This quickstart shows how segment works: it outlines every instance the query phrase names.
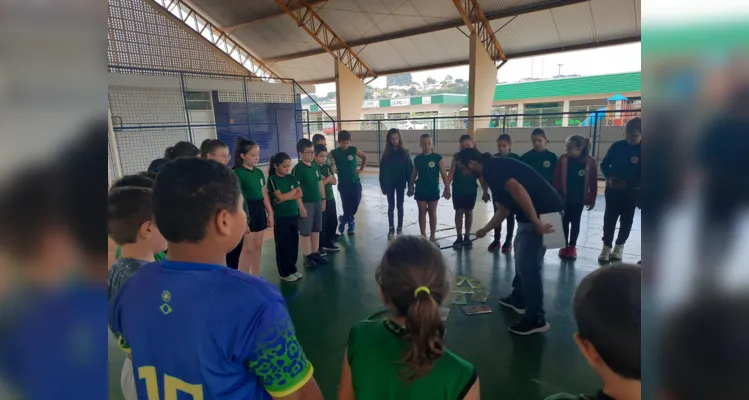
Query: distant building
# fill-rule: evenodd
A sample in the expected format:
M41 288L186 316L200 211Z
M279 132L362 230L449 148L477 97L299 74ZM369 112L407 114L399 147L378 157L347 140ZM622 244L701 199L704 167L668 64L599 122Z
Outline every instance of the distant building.
M411 73L403 73L405 74L388 75L386 78L386 84L388 87L393 86L409 86L413 82Z

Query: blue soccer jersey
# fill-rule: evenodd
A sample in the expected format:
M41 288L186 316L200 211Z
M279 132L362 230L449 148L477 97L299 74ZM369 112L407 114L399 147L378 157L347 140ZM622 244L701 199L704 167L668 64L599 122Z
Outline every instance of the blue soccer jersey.
M148 264L125 283L111 302L109 317L112 329L126 351L131 351L137 391L139 399L266 399L286 396L298 390L312 377L313 369L297 340L285 302L276 288L264 281L242 272L217 265L165 261Z

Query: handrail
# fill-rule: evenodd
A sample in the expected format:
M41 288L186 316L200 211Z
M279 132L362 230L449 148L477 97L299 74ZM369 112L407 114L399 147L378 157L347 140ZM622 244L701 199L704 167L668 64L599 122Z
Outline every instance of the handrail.
M557 112L551 112L539 114L535 113L507 114L482 115L476 116L463 116L457 115L451 116L411 117L399 118L377 119L340 120L334 121L337 123L374 122L379 121L405 121L428 120L443 120L466 119L493 118L522 117L529 116L529 117L550 116L579 115L605 114L614 113L636 113L641 112L641 109L628 109L624 110L603 110L581 111Z

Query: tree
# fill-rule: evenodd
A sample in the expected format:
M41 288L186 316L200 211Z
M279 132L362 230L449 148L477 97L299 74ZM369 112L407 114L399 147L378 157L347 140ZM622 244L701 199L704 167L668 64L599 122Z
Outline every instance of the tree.
M454 82L457 84L464 84L467 82L464 79L460 78L456 78Z
M436 79L435 79L430 76L428 77L427 77L425 82L426 82L427 85L432 85L437 83Z
M331 101L335 99L336 97L336 92L328 92L324 98L322 99L326 100Z
M366 85L365 87L365 91L364 98L367 100L372 99L373 93L373 87L369 85Z
M446 75L443 82L445 84L449 84L453 82L453 77L450 75Z
M409 87L408 94L411 96L415 96L417 93L416 88L412 87L410 89Z

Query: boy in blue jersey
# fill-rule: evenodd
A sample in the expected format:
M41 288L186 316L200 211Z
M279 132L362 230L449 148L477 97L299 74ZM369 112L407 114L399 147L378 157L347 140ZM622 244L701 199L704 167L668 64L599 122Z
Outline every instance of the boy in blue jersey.
M313 369L296 338L286 305L277 289L263 280L225 267L226 254L234 248L246 232L246 216L236 175L222 164L197 158L182 158L169 163L160 172L153 190L153 210L156 223L169 245L167 260L147 265L125 283L112 300L110 308L110 324L125 350L131 353L138 394L140 399L179 398L179 394L205 399L313 399L322 398L313 376Z

